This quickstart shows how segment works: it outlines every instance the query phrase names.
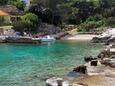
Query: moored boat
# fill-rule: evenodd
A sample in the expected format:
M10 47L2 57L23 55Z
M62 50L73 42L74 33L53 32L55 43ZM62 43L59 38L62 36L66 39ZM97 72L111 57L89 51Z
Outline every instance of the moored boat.
M40 37L41 42L51 42L56 40L53 36L47 35L48 36Z

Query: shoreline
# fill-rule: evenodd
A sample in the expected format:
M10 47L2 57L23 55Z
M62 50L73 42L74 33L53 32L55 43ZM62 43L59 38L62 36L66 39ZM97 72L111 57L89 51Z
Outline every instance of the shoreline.
M74 79L73 80L69 79L67 79L61 78L61 80L57 80L59 79L55 77L54 83L55 82L59 83L58 82L58 81L62 82L62 84L66 82L68 83L64 85L61 86L75 86L73 85L77 86L81 85L79 86L107 86L105 85L110 86L114 86L115 76L115 61L114 63L115 58L112 58L112 55L115 55L115 50L114 52L110 50L114 48L115 48L114 44L113 47L110 47L102 51L95 57L89 56L90 57L85 57L84 60L85 63L79 66L76 67L71 71L82 74L78 77L74 77ZM47 80L46 84L49 83L48 84L52 84L52 81L51 83L50 80L53 80L53 78L50 78L50 79ZM48 85L51 86L55 86L53 85ZM49 80L50 81L48 82L48 81Z
M98 35L88 34L79 34L71 36L68 37L64 37L59 40L64 40L77 41L91 41L93 37L96 37Z

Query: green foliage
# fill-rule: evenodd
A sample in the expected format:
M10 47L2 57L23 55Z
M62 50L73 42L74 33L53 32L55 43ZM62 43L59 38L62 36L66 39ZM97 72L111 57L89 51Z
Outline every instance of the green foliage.
M103 26L104 28L105 24L105 19L97 21L93 20L88 20L85 22L80 24L78 28L78 31L86 32L85 31L87 32L92 30L90 29L99 28L97 27L102 27Z
M107 20L107 26L110 26L115 27L115 17L109 17Z
M53 10L49 8L45 8L41 5L39 4L35 4L37 5L32 5L29 10L29 12L36 14L42 21L43 22L50 24L53 24L57 26L60 26L62 22L61 19L61 17L60 12L57 11L53 11Z
M6 16L0 16L0 25L9 25L10 23L10 17Z
M23 1L19 0L14 0L16 1L12 0L8 0L8 4L11 5L16 6L18 9L23 10L24 10L25 6L25 3Z
M36 15L32 13L27 13L29 14L26 14L23 16L21 18L22 21L26 23L25 24L29 25L27 26L30 27L36 27L36 23L38 22L38 18L37 15Z
M0 3L6 4L8 1L9 0L0 0Z
M13 28L15 31L24 32L25 30L25 26L26 28L25 23L20 20L20 21L13 22L12 24Z
M31 32L35 32L38 30L36 28L38 27L39 23L37 15L36 15L32 13L28 13L24 15L24 17L23 15L19 21L13 23L14 29L21 32L26 31Z
M25 6L25 3L21 0L0 0L0 4L7 4L15 6L19 9L22 10L24 10Z
M43 22L51 24L63 26L62 24L73 24L79 26L80 29L78 30L83 31L90 31L90 29L106 26L114 26L115 9L115 0L33 0L31 1L35 3L39 3L40 4L33 5L30 7L29 12L35 13L42 21Z
M91 29L99 27L108 26L108 25L110 26L114 26L115 23L113 18L115 17L115 0L67 0L69 1L65 1L61 6L61 10L64 10L65 13L63 14L64 22L66 22L66 24L73 24L78 25L80 29L78 30L81 31L89 31Z

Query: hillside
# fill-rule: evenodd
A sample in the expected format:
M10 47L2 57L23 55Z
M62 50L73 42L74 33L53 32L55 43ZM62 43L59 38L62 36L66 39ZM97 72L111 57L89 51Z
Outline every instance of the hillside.
M39 3L44 6L42 7L49 8L55 12L60 13L61 19L62 19L62 23L78 25L82 26L84 26L79 28L82 28L84 27L87 28L87 32L89 28L94 28L101 27L110 26L114 27L115 25L114 26L115 18L115 0L32 0L33 3L31 5L38 3Z

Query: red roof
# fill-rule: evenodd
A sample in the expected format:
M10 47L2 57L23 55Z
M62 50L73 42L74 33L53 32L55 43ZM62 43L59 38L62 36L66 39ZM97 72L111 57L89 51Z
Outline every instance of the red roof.
M2 10L0 10L0 16L10 16L8 13Z
M8 5L3 5L1 6L0 7L0 17L1 15L12 16L20 16L24 14L24 12L19 10L16 6Z

